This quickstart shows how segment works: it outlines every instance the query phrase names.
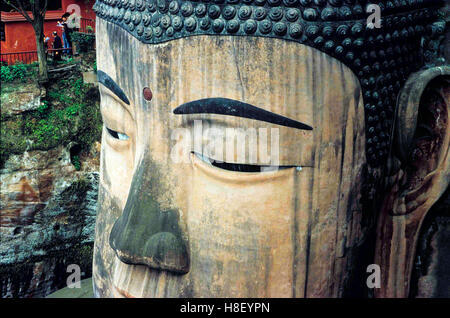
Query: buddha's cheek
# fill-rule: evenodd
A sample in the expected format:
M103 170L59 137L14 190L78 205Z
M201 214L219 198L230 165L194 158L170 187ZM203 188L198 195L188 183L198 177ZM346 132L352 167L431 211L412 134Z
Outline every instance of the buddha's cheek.
M303 248L305 242L298 240L300 236L297 219L307 212L309 206L306 201L304 212L298 205L299 201L297 197L301 178L309 179L311 172L306 169L300 172L295 168L255 175L247 174L240 178L233 173L213 168L205 169L194 163L193 182L190 192L191 198L186 219L189 233L191 254L191 276L199 294L210 293L216 290L227 291L227 295L238 297L246 294L255 295L255 291L260 291L259 296L272 297L285 297L291 294L296 264L295 251ZM207 267L213 274L207 278L201 271ZM307 189L303 189L305 194L303 199L307 201Z
M117 151L107 144L106 137L107 132L104 131L102 139L101 177L100 180L101 185L105 190L110 199L115 200L121 209L125 206L133 174L133 159L129 151Z

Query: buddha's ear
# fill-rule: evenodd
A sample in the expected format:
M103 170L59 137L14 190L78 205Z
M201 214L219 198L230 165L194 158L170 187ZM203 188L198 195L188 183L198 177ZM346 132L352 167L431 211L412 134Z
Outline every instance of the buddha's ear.
M404 176L399 188L401 198L393 209L393 215L408 214L419 208L426 210L438 199L449 184L450 172L449 146L450 140L450 124L449 120L450 106L450 66L442 66L432 68L412 74L408 79L399 95L397 107L394 146L391 153L400 160Z
M436 67L428 70L418 72L410 76L400 93L397 106L395 134L395 139L391 153L389 168L390 177L386 179L390 189L385 198L379 214L375 256L375 263L383 269L381 273L382 287L374 291L376 297L408 297L410 284L410 280L418 238L423 221L431 207L441 196L448 186L450 179L450 161L449 154L450 132L449 114L450 98L450 67Z

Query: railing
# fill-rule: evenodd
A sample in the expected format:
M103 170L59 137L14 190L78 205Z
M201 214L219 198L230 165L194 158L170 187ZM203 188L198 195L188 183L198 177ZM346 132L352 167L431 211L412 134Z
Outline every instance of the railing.
M37 51L26 51L28 52L23 52L5 53L0 55L0 60L2 65L12 65L18 62L20 62L26 64L30 64L38 60L37 53Z
M80 20L80 28L79 32L88 33L95 33L95 20L92 19L82 18Z
M30 64L34 62L38 61L37 52L38 51L31 51L27 52L9 53L1 54L0 61L1 61L1 65L13 65L17 63ZM50 48L46 50L47 54L48 57L53 58L54 52L59 51L61 52L72 51L72 47L68 47L70 48L62 48L56 49Z
M29 51L25 52L4 53L0 54L0 61L1 65L12 65L19 62L26 64L30 64L38 60L37 51ZM80 27L79 32L88 33L95 33L95 20L84 18L80 18ZM51 53L54 49L48 49L48 52ZM66 49L60 49L63 50L68 50Z
M50 48L46 51L49 53L51 53L57 51L72 51L72 47L68 47L70 48L60 48L56 49Z

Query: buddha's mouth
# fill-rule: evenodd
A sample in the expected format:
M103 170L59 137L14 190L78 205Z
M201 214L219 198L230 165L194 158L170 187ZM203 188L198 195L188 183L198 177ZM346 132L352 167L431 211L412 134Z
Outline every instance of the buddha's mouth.
M115 285L113 285L113 296L116 298L136 298L127 292L120 288L119 288Z
M180 277L181 276L166 270L158 270L147 266L128 264L121 261L118 257L114 257L114 263L110 283L110 289L111 297L122 298L128 298L165 297L165 290L159 290L156 285L153 284L156 282L165 281L168 279Z
M137 294L133 294L129 287L130 277L127 275L131 272L134 272L133 268L134 266L122 262L117 256L113 258L115 263L111 283L111 296L115 298L137 298Z

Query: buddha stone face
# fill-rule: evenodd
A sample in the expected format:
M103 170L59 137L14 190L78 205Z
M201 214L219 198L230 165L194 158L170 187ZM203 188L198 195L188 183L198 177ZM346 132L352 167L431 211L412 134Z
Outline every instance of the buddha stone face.
M360 201L362 172L365 162L365 141L364 110L358 81L352 72L340 62L313 48L281 39L201 36L180 39L157 45L143 44L116 26L100 20L97 31L108 36L98 38L101 102L104 127L102 141L101 182L95 254L94 279L98 296L162 297L204 296L223 297L276 297L339 296L348 277L342 274L350 269L355 252L363 242ZM214 138L214 150L223 149L223 157L217 158L221 151L208 151L211 140L206 137L213 130L218 131L256 131L256 139L244 135L245 155L241 156L237 145L242 141L237 134L234 152L225 145L219 149ZM220 109L224 104L238 109L242 102L257 109L255 119L224 113L189 114L196 107ZM256 148L256 158L249 155Z
M156 44L144 43L118 25L98 18L97 27L97 48L103 130L100 186L94 258L94 282L96 295L108 297L342 297L352 292L360 296L364 293L365 267L374 261L375 211L360 204L367 191L363 187L390 169L394 156L388 158L388 166L380 165L367 176L368 158L386 158L392 139L390 133L382 135L379 131L383 126L389 132L390 124L380 116L364 101L374 99L375 93L362 89L363 80L342 62L310 46L280 38L221 35L187 36ZM431 172L436 176L431 186L421 187L421 196L433 190L436 198L448 181L447 138L434 150L438 159ZM403 112L399 127L408 126L404 118L417 119L416 109ZM394 209L392 197L401 198L395 190L383 205L385 214ZM396 241L389 236L377 238L386 244ZM382 219L377 233L384 233L383 226L390 223ZM415 126L410 124L408 135L414 135ZM441 135L449 130L446 120ZM372 207L381 203L372 201Z

